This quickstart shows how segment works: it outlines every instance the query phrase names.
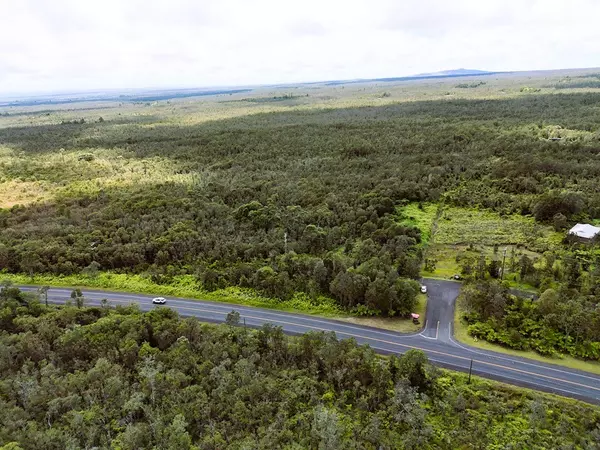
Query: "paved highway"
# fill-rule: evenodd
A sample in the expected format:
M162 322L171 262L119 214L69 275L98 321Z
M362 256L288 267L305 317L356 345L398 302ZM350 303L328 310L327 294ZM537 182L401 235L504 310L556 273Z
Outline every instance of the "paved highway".
M427 280L429 300L425 326L421 333L405 334L305 315L295 314L245 306L176 298L168 298L166 306L175 310L183 316L192 316L204 321L223 322L227 314L234 309L240 313L242 321L249 327L259 327L265 323L271 323L281 326L286 333L300 334L310 331L333 331L340 338L354 338L359 344L367 344L381 354L403 353L409 349L423 350L432 363L448 368L468 372L471 364L473 374L517 385L575 398L600 405L600 376L585 372L530 360L472 348L456 342L452 335L454 301L460 289L460 284L448 281ZM152 305L152 296L89 290L84 290L86 305L100 305L103 298L107 299L110 305L126 305L136 302L144 312L160 306ZM70 298L70 289L53 288L48 291L49 302L63 303ZM36 287L21 287L26 291L36 291Z

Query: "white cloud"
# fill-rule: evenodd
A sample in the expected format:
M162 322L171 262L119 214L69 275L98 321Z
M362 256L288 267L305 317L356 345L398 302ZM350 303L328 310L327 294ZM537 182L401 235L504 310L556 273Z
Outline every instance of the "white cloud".
M0 0L0 93L154 86L211 86L368 77L388 77L462 67L496 70L518 70L600 66L600 28L596 23L600 13L600 3L596 0L488 0L308 0L292 3L279 0L102 0Z

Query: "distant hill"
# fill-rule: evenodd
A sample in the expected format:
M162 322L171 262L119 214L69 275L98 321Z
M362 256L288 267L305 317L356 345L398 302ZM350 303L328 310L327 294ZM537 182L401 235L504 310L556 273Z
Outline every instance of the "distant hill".
M325 85L336 85L356 83L375 82L387 82L408 81L426 79L449 78L479 76L486 76L503 73L508 73L506 72L493 72L471 69L458 69L454 70L450 70L433 73L425 73L411 76L369 79L347 80L337 80L326 82Z
M492 72L480 70L459 68L461 69L441 71L433 73L425 73L409 76L365 79L335 80L298 83L232 87L208 88L134 89L118 90L55 94L41 94L21 97L5 98L0 97L0 107L29 106L101 101L106 102L110 101L127 102L148 102L172 99L216 95L229 95L239 93L250 92L256 87L270 87L281 88L308 85L336 85L360 83L381 82L381 83L429 79L492 75L504 72Z
M485 75L493 73L488 71L473 69L469 69L459 68L461 69L449 70L442 71L431 73L422 73L413 76L418 77L437 77L435 76L443 77L462 76Z

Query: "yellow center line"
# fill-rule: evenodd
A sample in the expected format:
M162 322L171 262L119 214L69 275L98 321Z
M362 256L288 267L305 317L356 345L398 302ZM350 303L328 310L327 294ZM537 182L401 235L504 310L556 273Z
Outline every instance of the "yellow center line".
M502 369L555 381L594 390L600 392L600 388L564 379L554 377L498 364L484 361L462 356L455 355L441 351L422 348L417 346L408 345L395 342L372 337L352 334L347 332L331 330L326 328L288 321L278 320L278 323L300 327L308 329L330 332L332 331L336 334L378 342L409 349L414 349L426 352L467 361L471 361L485 365ZM222 315L226 315L225 311L207 309L205 308L179 306L178 309L191 311L212 313ZM257 320L265 322L265 318L244 314L243 317ZM131 304L131 302L122 302L113 300L113 302Z

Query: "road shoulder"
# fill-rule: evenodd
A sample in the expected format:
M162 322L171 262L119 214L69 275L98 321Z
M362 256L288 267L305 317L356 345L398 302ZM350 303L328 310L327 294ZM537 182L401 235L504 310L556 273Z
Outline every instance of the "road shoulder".
M414 324L411 319L380 317L362 317L349 314L337 309L315 306L293 299L289 301L282 301L261 296L257 293L235 288L207 293L187 287L173 286L168 285L162 286L148 282L140 283L136 278L132 280L132 289L126 289L127 281L122 276L100 277L87 284L84 278L76 278L56 279L52 277L36 276L32 279L26 276L0 273L0 281L8 280L17 285L33 287L49 286L53 288L78 289L100 292L118 292L124 294L140 294L152 296L174 297L230 305L234 309L238 307L251 307L302 315L350 323L384 330L410 334L419 333L423 328L427 304L427 295L419 294L415 312L421 316L420 324Z

